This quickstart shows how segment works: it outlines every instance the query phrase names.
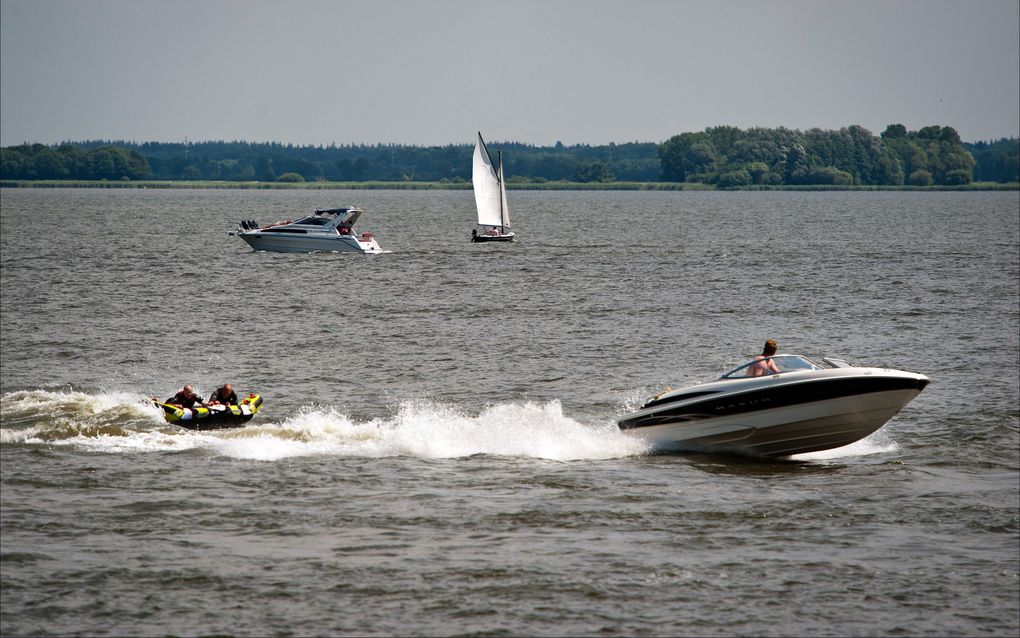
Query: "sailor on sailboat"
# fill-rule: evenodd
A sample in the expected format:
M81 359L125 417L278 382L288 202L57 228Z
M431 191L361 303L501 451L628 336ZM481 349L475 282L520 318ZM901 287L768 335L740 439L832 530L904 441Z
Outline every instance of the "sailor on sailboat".
M476 146L474 151L472 181L478 216L478 225L484 228L481 233L476 229L472 229L472 242L509 242L515 240L516 234L508 230L510 223L503 174L501 152L498 152L497 165L493 166L492 160L479 131Z

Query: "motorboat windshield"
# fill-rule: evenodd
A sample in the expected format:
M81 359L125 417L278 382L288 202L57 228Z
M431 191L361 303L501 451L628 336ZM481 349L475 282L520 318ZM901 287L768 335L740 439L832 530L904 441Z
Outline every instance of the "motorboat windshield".
M330 231L335 227L342 226L349 230L361 215L362 211L356 208L338 208L334 209L316 210L313 215L304 217L294 222L290 222L288 225L296 226L317 227L324 231Z
M333 220L333 218L317 216L309 216L292 223L296 225L323 226L330 224Z
M785 354L787 355L775 355L750 361L721 376L720 379L740 379L752 376L750 368L756 364L765 361L772 361L780 373L811 370L821 370L823 368L810 360L802 356Z

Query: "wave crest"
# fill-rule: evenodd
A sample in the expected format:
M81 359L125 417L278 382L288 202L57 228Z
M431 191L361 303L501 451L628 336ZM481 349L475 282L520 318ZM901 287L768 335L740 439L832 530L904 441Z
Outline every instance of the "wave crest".
M163 423L162 413L143 396L125 392L95 394L72 390L64 391L26 390L5 394L0 399L0 444L34 441L59 441L77 437L128 436L133 428Z

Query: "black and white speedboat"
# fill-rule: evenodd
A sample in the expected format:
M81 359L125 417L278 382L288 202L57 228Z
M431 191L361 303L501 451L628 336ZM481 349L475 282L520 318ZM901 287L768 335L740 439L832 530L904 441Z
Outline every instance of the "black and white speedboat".
M764 359L772 361L780 372L761 376L748 376L762 370L761 359L749 362L723 375L716 381L663 393L650 400L638 411L619 419L618 426L623 432L647 440L654 449L733 453L755 456L780 457L841 447L857 441L878 430L924 389L930 380L925 375L897 370L853 366L840 359L826 358L824 367L798 355L775 355Z

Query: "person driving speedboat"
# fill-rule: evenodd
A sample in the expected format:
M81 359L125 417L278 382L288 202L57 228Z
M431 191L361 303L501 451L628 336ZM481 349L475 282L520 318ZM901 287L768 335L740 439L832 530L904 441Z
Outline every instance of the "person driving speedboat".
M766 341L761 355L755 357L756 362L748 368L747 377L755 377L776 374L780 372L774 361L769 358L776 354L777 350L777 341L771 338Z

